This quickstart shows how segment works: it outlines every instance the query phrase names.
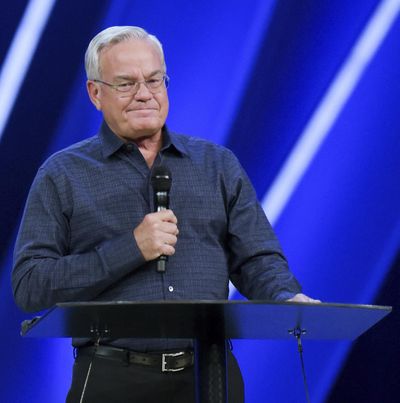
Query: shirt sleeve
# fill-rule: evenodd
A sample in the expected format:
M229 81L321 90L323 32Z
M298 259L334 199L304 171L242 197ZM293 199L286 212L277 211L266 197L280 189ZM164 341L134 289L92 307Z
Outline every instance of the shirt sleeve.
M228 238L230 279L237 289L246 297L250 299L263 299L279 301L288 299L301 291L300 285L290 270L278 240L266 216L257 199L255 191L242 167L231 153L227 161L227 183L228 205Z
M95 246L91 250L75 254L70 254L69 245L70 233L68 212L61 199L55 181L42 167L36 176L29 193L14 250L14 265L12 273L12 285L15 301L20 308L29 312L34 312L49 308L60 302L79 301L91 300L116 281L144 263L144 259L136 243L132 232L124 233L106 240Z

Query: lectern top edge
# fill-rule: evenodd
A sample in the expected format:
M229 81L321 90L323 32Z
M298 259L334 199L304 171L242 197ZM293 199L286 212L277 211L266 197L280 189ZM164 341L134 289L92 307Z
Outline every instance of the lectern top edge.
M278 305L297 306L295 307L303 306L307 307L312 306L324 308L332 307L333 308L371 309L382 310L390 312L393 310L391 306L364 304L355 304L324 302L319 303L301 302L281 301L259 300L149 300L133 301L121 300L119 301L100 301L78 302L69 302L59 303L54 307L49 310L50 311L57 307L63 308L74 307L106 306L123 305L159 305L160 303L168 305L196 305L200 304L217 306L218 305L244 305L248 304L255 305Z
M354 339L391 312L391 307L367 305L351 305L347 304L247 301L181 301L159 301L137 302L132 301L60 303L42 316L23 322L21 332L23 336L56 337L92 337L94 329L111 331L115 337L192 338L203 337L212 329L224 332L224 337L232 338L281 339L288 338L288 331L298 328L305 331L305 337L309 339ZM154 320L148 322L149 314ZM218 326L211 325L217 322Z

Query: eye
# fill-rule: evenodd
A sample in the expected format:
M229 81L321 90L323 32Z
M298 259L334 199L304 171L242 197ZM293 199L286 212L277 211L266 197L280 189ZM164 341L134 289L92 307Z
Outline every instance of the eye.
M117 90L122 92L126 92L132 90L132 89L135 85L135 83L133 82L126 82L124 83L123 83L116 85Z
M163 78L159 78L160 77L156 78L152 78L148 80L146 80L146 84L151 88L156 88L162 84Z

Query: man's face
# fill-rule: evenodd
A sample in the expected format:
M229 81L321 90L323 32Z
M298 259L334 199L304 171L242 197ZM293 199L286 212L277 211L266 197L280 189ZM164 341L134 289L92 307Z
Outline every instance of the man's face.
M160 134L168 113L169 103L166 89L164 83L155 90L150 91L144 84L140 85L138 91L133 94L122 93L104 84L88 81L87 87L90 97L96 108L102 111L105 120L112 130L120 137L126 140L135 140ZM111 84L118 84L135 81L142 81L161 76L165 73L158 49L150 41L132 39L107 47L101 51L100 56L101 80Z

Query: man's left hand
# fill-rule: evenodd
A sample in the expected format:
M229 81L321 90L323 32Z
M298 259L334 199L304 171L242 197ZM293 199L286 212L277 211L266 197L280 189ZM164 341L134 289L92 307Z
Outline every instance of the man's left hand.
M307 296L307 295L300 293L298 293L291 298L286 301L291 302L298 302L315 303L321 303L321 301Z

